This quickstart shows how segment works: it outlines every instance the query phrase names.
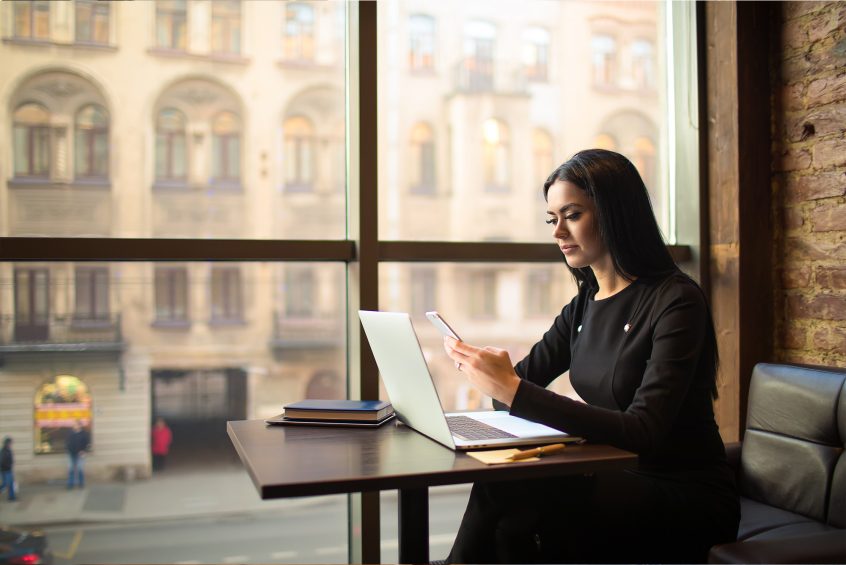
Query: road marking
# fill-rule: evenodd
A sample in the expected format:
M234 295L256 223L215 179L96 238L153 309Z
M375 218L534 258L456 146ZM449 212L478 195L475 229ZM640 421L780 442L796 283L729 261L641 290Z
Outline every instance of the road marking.
M318 555L346 554L348 550L347 546L337 546L335 547L329 547L319 548L315 549L315 553Z
M238 556L233 556L223 557L222 560L223 563L244 563L248 561L248 556L240 555L236 555Z
M54 555L60 558L69 560L73 558L81 542L83 535L82 530L76 530L74 536L66 553L62 553L54 551Z
M298 555L298 551L292 551L280 551L271 553L271 558L276 559L287 559L295 557Z

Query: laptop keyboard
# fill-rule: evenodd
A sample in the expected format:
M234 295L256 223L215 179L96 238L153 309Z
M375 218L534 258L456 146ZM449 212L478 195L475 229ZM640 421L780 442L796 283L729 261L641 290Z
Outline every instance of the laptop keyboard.
M450 416L446 418L449 428L453 435L465 440L481 440L492 439L515 438L516 436L502 430L466 416Z

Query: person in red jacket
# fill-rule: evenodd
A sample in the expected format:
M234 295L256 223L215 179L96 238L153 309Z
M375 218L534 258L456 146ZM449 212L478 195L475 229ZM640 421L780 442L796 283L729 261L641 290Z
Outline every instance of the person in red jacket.
M153 458L153 470L158 471L163 470L165 466L165 461L169 451L172 440L172 432L165 422L163 418L157 418L151 433L151 447Z

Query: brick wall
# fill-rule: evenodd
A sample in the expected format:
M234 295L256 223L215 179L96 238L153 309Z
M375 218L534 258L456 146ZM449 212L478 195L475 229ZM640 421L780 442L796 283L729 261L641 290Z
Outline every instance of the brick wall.
M774 77L773 130L773 175L775 294L775 354L778 361L846 367L846 2L789 2L777 4L781 16L775 25L773 48Z

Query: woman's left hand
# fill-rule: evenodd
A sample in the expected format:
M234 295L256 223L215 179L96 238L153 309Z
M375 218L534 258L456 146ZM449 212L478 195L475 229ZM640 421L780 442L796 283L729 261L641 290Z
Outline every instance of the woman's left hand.
M510 406L513 400L520 382L520 378L515 372L508 352L503 349L492 347L479 348L449 337L444 337L444 346L448 356L456 362L459 369L478 390L490 397Z

